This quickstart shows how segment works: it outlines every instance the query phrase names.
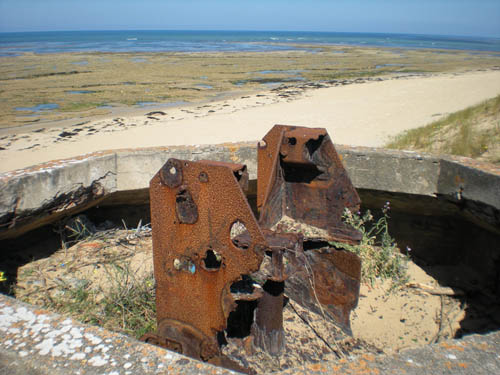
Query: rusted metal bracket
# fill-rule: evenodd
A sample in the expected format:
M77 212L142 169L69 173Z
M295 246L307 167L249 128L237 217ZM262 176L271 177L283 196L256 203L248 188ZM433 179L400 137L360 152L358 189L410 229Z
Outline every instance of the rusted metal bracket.
M273 355L279 354L285 346L283 326L283 308L288 297L309 309L320 312L350 333L349 314L358 301L361 263L356 255L330 246L328 241L358 242L361 234L341 221L344 208L359 209L359 198L344 169L326 130L277 125L265 136L258 149L258 205L261 219L257 222L244 195L248 185L248 174L244 165L219 162L170 159L151 180L150 190L158 330L156 334L144 335L143 340L216 364L229 363L220 354L218 342L234 316L250 315L251 323L247 334L252 335L254 344ZM248 306L238 314L240 306Z
M157 335L171 348L193 357L208 360L219 355L219 349L216 338L217 333L224 330L229 313L234 309L235 303L229 287L242 276L258 270L267 247L265 238L248 204L240 184L245 185L249 178L244 165L208 162L194 162L170 159L152 179L150 185L151 209L151 220L153 231L154 265L158 330ZM232 241L239 231L246 233L250 240L243 246Z

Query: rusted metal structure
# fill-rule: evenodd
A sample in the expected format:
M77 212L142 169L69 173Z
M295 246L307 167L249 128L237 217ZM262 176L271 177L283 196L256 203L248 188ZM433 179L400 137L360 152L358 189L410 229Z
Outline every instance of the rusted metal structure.
M260 214L259 224L264 228L270 228L278 223L285 215L297 221L325 231L323 239L353 243L358 242L361 238L360 233L343 223L342 215L345 208L359 210L360 199L345 170L331 140L325 129L275 125L264 137L258 146L258 183L257 204Z
M315 311L325 313L346 331L350 333L349 315L351 310L356 307L358 298L361 267L360 259L354 254L328 246L328 241L337 241L355 244L362 238L360 233L342 221L342 216L345 208L355 211L359 211L360 199L346 172L331 140L325 129L280 125L275 125L258 144L258 179L257 204L260 214L259 225L265 229L274 228L275 232L302 231L307 248L315 251L297 252L286 251L285 256L291 265L292 271L286 285L286 294L300 304Z
M258 145L258 180L257 203L261 218L258 223L243 193L248 185L248 174L244 165L218 162L170 159L151 180L150 191L158 329L156 334L144 335L143 340L216 364L228 363L220 354L219 344L225 340L225 331L238 331L237 337L252 336L253 344L274 355L279 354L285 346L283 328L283 308L288 297L307 308L320 312L349 333L349 313L357 305L361 264L357 255L332 247L328 241L359 242L360 234L341 221L343 209L359 210L359 198L345 171L326 130L276 125Z
M246 168L240 165L205 162L193 162L170 159L153 178L150 184L151 206L151 218L153 227L154 269L157 287L156 294L158 338L148 337L150 341L160 343L169 348L193 357L209 360L219 355L216 333L224 330L229 314L235 307L229 287L243 275L259 270L266 247L266 240L249 206L238 181L248 181ZM232 243L231 230L244 229L250 239L244 244Z

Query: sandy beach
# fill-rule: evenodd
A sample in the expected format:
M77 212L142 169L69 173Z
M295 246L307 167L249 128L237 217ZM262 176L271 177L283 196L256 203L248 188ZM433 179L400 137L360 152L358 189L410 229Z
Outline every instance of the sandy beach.
M100 150L157 146L211 144L258 140L275 124L303 125L313 127L325 127L336 144L381 147L392 137L405 130L425 125L444 116L500 94L500 70L474 71L476 72L409 75L395 75L387 77L331 81L327 84L307 84L286 86L232 98L174 107L148 107L114 113L110 116L71 120L58 123L41 123L2 130L0 138L0 173L21 168L51 160L71 157Z

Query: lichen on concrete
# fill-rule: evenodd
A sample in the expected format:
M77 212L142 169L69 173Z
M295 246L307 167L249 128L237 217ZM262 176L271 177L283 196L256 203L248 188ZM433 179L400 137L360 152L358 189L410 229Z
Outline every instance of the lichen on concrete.
M61 316L23 303L0 294L0 373L11 375L32 374L39 375L80 374L134 375L139 374L234 374L234 372L197 361L188 357L137 341L129 337L114 333L101 328L82 324ZM398 354L389 356L368 354L332 362L321 362L279 372L281 374L297 374L301 373L314 374L324 373L337 374L411 374L419 375L430 374L500 374L500 331L484 335L472 335L459 340L451 340L419 348L402 351Z
M212 374L231 374L231 371L205 364L179 354L146 344L129 337L108 331L98 327L84 325L64 317L20 302L4 295L0 295L0 374L20 374L22 369L28 373L51 374L127 374L199 373Z

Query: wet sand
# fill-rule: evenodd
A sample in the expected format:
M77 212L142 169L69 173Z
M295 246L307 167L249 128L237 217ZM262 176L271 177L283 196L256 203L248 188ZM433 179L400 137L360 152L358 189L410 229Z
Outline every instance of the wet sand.
M382 147L391 137L405 130L422 126L446 115L500 94L500 69L450 74L395 75L379 78L333 80L328 83L291 85L232 98L175 107L145 107L133 112L116 113L109 117L70 120L64 123L47 123L1 130L0 135L0 173L21 168L51 160L71 157L99 150L157 146L211 144L246 141L257 141L275 124L303 125L313 127L326 127L335 144Z

